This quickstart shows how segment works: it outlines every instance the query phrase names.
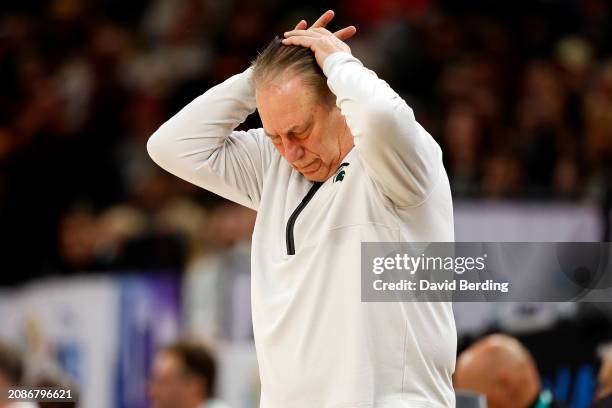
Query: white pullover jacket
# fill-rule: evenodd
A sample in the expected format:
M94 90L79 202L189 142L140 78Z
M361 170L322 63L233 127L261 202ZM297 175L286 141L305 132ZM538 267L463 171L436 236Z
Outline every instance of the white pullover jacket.
M454 241L451 192L438 144L416 121L412 110L388 85L348 53L337 52L325 59L323 72L354 137L355 147L346 155L338 172L322 184L308 181L280 155L262 129L234 131L256 108L251 69L232 77L197 98L159 128L148 142L148 152L156 163L177 176L258 212L252 240L252 315L261 382L261 408L286 408L455 407L451 378L455 366L456 332L450 303L361 302L360 244L366 241Z

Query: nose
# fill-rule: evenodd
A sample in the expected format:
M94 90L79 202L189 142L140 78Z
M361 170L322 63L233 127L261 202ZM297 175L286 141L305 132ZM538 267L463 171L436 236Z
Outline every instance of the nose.
M298 142L297 142L291 138L285 137L283 141L284 144L285 156L288 162L292 164L297 161L301 159L304 155L304 149L300 146Z

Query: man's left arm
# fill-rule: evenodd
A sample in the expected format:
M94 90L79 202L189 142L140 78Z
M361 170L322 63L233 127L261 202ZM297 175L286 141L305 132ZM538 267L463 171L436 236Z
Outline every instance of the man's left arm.
M342 41L342 36L334 35L324 28L315 28L307 30L296 29L285 33L284 44L302 46L312 50L319 65L327 77L328 86L336 96L336 102L346 119L367 171L383 194L397 206L416 206L425 202L437 184L443 173L441 149L432 137L416 121L412 110L400 96L384 81L378 78L375 73L363 66L359 60L353 57L347 44ZM341 30L354 35L357 28L350 26Z
M383 194L398 206L415 206L425 202L441 175L442 165L442 155L440 147L427 131L416 121L413 111L399 95L384 81L378 78L374 72L364 67L358 59L345 52L337 52L328 56L323 63L323 70L328 79L328 86L336 96L337 104L347 121L356 145L367 171Z

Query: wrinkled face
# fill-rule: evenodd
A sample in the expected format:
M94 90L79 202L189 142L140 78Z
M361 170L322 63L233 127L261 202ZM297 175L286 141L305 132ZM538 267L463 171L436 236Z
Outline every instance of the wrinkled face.
M256 104L266 133L275 147L291 166L312 181L325 181L334 174L344 157L353 146L353 140L345 121L338 108L324 103L314 89L304 84L298 75L284 74L272 81L258 86L256 93Z

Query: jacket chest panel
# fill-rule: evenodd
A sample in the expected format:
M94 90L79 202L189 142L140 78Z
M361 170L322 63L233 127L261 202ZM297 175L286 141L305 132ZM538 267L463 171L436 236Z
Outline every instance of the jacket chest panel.
M254 234L254 244L264 246L267 254L273 254L284 259L290 257L304 248L319 244L328 231L339 228L370 224L392 225L394 223L389 213L384 207L371 182L358 160L354 158L351 163L341 166L331 178L321 185L312 193L313 183L294 173L286 178L285 188L281 188L282 183L273 186L267 193L258 214L258 220Z

